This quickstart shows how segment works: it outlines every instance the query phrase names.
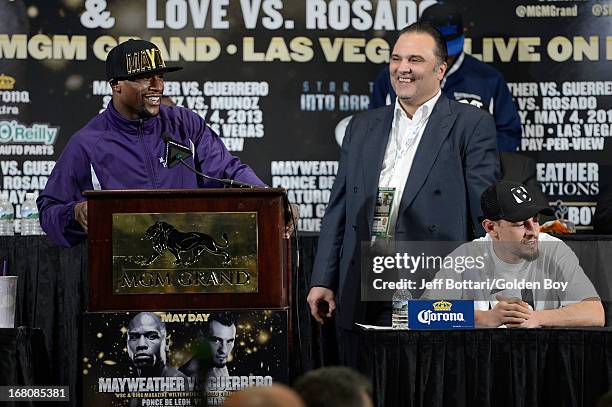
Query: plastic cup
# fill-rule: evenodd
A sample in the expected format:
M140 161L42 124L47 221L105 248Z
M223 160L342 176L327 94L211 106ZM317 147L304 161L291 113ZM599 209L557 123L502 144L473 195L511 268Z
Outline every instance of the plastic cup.
M17 286L18 276L0 276L0 328L14 328Z

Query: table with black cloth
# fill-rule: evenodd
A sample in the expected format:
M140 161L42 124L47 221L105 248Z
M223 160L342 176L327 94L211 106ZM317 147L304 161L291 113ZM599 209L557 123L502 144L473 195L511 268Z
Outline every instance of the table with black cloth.
M0 386L19 386L50 385L52 375L49 360L44 341L43 329L24 327L16 328L0 328L0 349L2 353L0 360ZM0 402L3 407L22 406L29 406L40 405L31 401L11 402ZM56 403L46 404L50 407Z
M376 406L400 407L421 406L433 407L452 406L504 407L565 406L595 406L598 399L612 388L612 332L611 328L559 329L489 329L438 331L360 331L361 352L359 369L372 380Z
M16 326L22 325L40 328L44 331L46 348L50 358L53 384L70 386L71 406L80 406L81 361L80 357L83 334L80 315L86 309L88 290L87 282L88 270L87 243L69 249L53 246L45 236L1 236L0 241L0 259L8 259L9 274L19 276L17 303ZM339 363L333 322L320 327L311 317L306 300L318 236L311 234L301 236L300 241L301 266L294 268L294 276L292 280L294 341L291 356L291 376L295 377L302 372L324 365L331 365ZM611 262L608 258L612 244L612 236L595 236L577 235L566 239L579 257L587 275L598 285L609 291L612 286L612 276L601 272ZM607 321L612 313L607 313Z
M83 244L71 249L62 248L52 245L45 236L1 236L0 241L0 259L7 259L9 275L18 275L17 303L15 325L40 328L44 334L44 344L36 340L36 346L46 348L38 350L46 352L49 356L47 369L36 369L36 374L49 374L48 384L69 386L70 403L61 403L62 406L81 406L79 395L81 372L81 363L80 358L82 333L81 314L85 308L87 289L87 245ZM5 344L0 350L5 351Z

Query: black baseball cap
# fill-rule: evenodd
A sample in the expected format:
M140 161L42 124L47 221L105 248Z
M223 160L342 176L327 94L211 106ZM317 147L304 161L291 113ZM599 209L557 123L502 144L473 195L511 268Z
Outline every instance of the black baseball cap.
M454 6L443 3L436 3L426 8L421 15L420 21L427 22L431 24L439 30L443 36L446 42L449 56L454 56L459 54L463 51L464 43L463 22L461 12Z
M547 215L554 215L554 211L544 202L532 196L527 187L520 183L508 181L500 181L488 187L481 195L481 208L484 214L478 218L481 223L484 219L495 220L503 219L512 222L518 222L527 220L539 213Z
M120 80L129 79L143 74L154 73L172 72L182 69L182 67L170 67L166 66L159 48L150 41L130 39L114 47L109 53L106 59L106 76L109 81L113 79Z

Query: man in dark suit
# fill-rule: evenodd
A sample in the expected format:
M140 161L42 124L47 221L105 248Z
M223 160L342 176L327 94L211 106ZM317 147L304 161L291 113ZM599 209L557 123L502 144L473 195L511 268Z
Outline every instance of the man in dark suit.
M443 36L428 23L415 23L401 31L392 52L390 67L390 80L398 96L395 104L355 115L349 125L343 142L339 169L323 221L308 299L312 314L321 324L337 310L336 325L338 329L341 358L346 365L355 365L357 338L354 323L380 321L380 315L374 315L360 297L360 244L376 238L404 241L469 240L484 233L478 222L480 195L487 186L495 182L498 174L498 159L495 122L490 114L472 106L451 101L440 93L440 83L446 71L446 46ZM389 193L394 194L388 213L384 213L382 204ZM391 313L384 306L381 311Z

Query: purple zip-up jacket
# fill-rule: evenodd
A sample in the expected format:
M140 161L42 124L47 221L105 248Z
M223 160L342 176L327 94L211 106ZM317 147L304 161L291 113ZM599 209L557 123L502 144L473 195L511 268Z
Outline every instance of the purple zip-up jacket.
M161 136L164 132L175 141L192 148L195 156L184 161L205 174L219 178L229 178L248 183L265 186L250 168L228 152L217 134L212 131L198 115L185 108L161 106L159 115L141 120L129 120L121 116L109 102L108 108L94 118L71 138L58 160L42 193L37 200L42 228L54 243L64 246L74 246L85 238L86 234L74 216L74 204L86 200L81 192L94 189L94 180L99 181L100 189L183 189L207 187L221 187L218 183L197 176L181 165L166 169L164 160L165 144Z

